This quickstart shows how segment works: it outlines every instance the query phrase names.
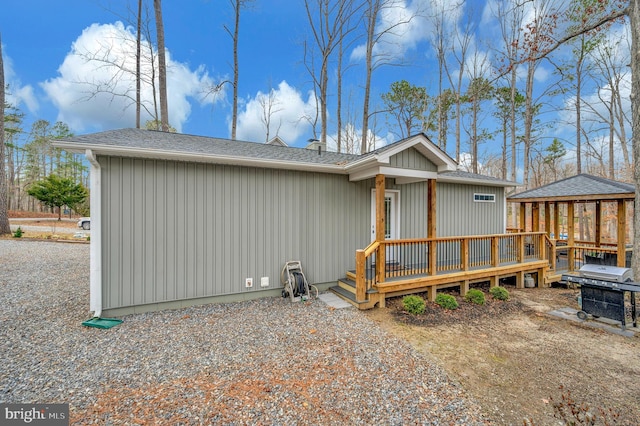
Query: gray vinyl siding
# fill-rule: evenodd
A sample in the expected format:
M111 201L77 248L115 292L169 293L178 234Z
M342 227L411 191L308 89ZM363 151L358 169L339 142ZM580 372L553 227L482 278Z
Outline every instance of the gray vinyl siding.
M287 260L300 260L310 283L333 282L355 267L355 251L368 245L370 241L371 190L374 181L349 182L347 176L218 165L124 158L99 157L102 169L103 277L103 309L107 309L214 296L260 291L260 277L269 277L269 289L280 288L280 270ZM245 288L245 280L253 277L253 288ZM403 203L413 197L402 196ZM409 227L410 219L402 220Z
M504 188L500 187L473 185L464 185L448 183L437 183L437 189L436 216L437 236L452 236L496 234L505 232L504 225L505 204L504 193ZM495 194L495 202L474 202L474 193Z
M437 167L414 148L410 148L390 157L390 165L393 167L416 170L429 171L437 171Z
M400 190L400 239L421 238L427 238L427 218L428 214L427 195L427 184L424 182L400 185L390 184L388 178L387 183L387 189Z

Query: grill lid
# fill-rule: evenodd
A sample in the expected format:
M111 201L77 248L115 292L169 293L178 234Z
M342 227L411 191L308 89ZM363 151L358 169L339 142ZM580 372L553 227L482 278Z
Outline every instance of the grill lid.
M581 276L585 278L595 279L616 282L622 282L633 281L633 272L631 268L626 268L606 265L588 264L584 264L579 271Z

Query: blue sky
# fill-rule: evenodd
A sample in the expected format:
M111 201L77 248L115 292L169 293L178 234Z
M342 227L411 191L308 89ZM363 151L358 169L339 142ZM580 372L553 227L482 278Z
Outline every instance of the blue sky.
M0 28L5 66L5 79L11 86L12 95L7 99L26 114L25 131L33 120L64 121L77 134L135 126L135 110L125 98L102 95L88 99L88 83L111 77L112 73L86 61L87 52L104 50L107 43L118 58L126 54L131 58L131 49L121 40L133 37L134 31L126 20L127 8L135 8L134 0L5 0L0 7ZM264 142L266 131L261 118L260 96L271 91L276 101L276 123L272 123L271 138L277 134L290 145L303 147L312 135L311 125L301 117L315 109L311 80L304 66L302 42L310 36L303 0L255 0L251 6L242 12L239 49L240 63L238 139ZM232 41L223 26L233 26L233 13L228 0L163 0L166 46L169 56L169 107L171 124L183 133L221 137L230 137L231 88L228 84L217 96L205 96L206 89L232 77ZM396 59L404 62L405 66L386 66L377 70L373 77L372 108L379 106L381 94L388 91L392 82L404 79L415 85L426 87L429 93L436 94L437 87L434 54L428 40L430 26L427 18L416 18L391 45ZM491 60L491 42L496 42L498 25L490 16L491 1L464 2L464 8L448 18L455 25L462 15L471 13L477 26L473 43L477 51ZM347 56L351 68L345 74L344 102L352 106L344 111L356 127L361 119L361 101L364 73L356 42ZM385 18L390 20L421 7L428 11L429 0L398 0L397 7ZM536 74L537 83L545 89L550 85L554 68L542 63ZM374 131L381 145L395 140L379 116ZM548 136L565 135L571 126L565 123L554 125ZM545 114L544 120L563 119L563 112ZM336 133L334 117L330 116L329 135ZM555 97L553 103L561 105L569 100ZM490 143L482 149L485 153L494 149ZM120 83L127 87L126 78L119 77Z

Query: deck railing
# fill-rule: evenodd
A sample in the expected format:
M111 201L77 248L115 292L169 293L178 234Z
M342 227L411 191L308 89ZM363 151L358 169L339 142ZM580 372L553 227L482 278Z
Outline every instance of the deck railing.
M356 254L356 296L358 300L365 300L367 291L371 290L375 285L389 280L408 279L412 277L442 274L496 267L546 258L547 249L545 232L531 232L488 235L379 241L373 243L363 250L358 250Z

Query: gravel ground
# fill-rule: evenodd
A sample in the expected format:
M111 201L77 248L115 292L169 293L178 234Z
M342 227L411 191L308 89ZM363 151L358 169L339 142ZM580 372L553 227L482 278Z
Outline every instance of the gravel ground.
M485 425L478 405L427 356L416 351L405 341L392 336L354 308L332 309L320 301L294 304L277 297L248 302L208 305L171 311L125 316L122 324L107 331L80 325L88 316L88 245L21 241L0 238L0 350L4 359L0 367L0 403L70 403L71 424L370 424Z

